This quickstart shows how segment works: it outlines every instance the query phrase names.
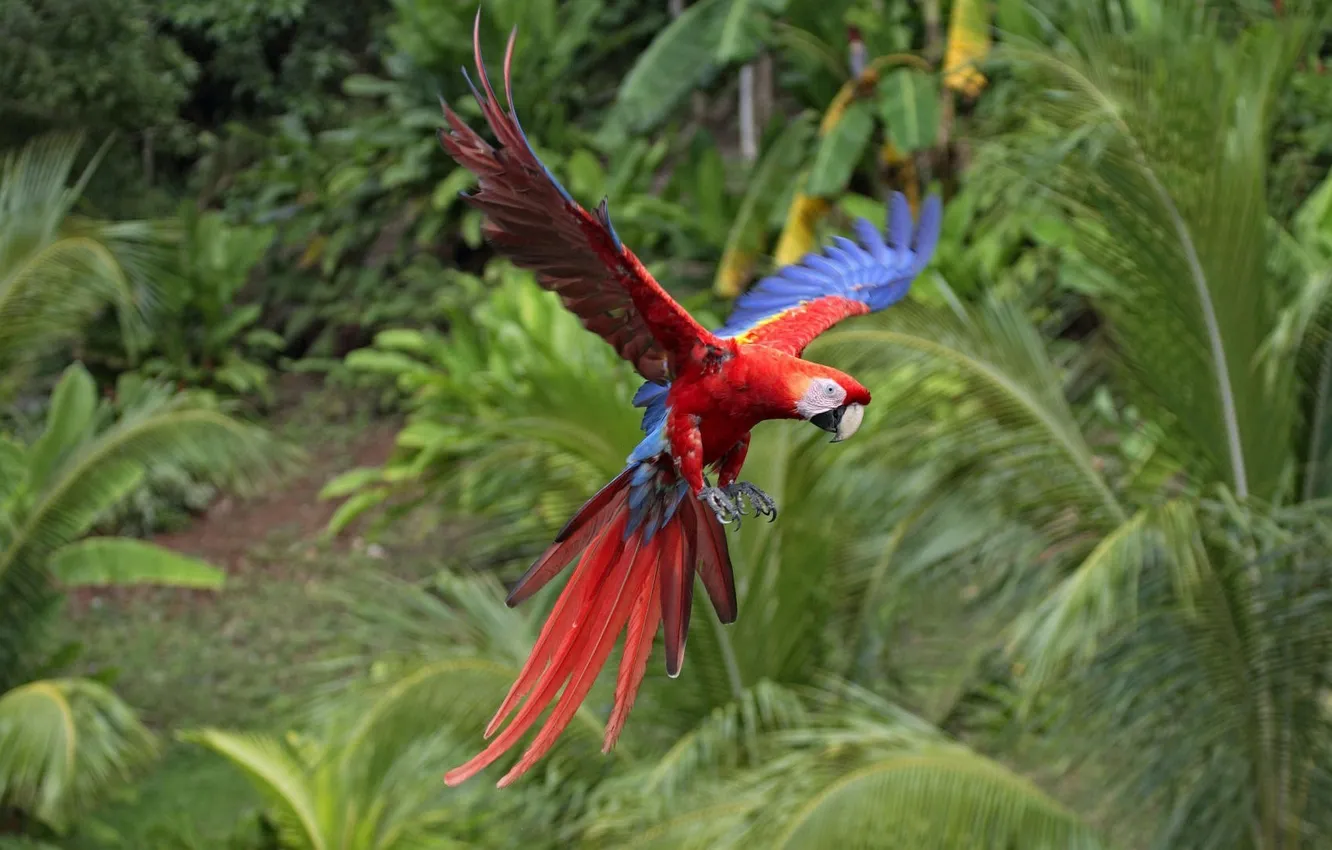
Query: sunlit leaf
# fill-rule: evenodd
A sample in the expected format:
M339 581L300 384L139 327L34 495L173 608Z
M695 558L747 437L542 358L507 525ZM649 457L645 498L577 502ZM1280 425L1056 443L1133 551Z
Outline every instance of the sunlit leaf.
M225 583L225 572L200 560L142 541L125 538L90 538L64 547L56 551L48 563L52 576L64 586L153 585L202 589L218 589Z
M827 197L835 195L844 189L863 154L873 132L875 124L871 106L862 100L851 103L837 122L821 140L806 185L806 193L816 197Z
M933 77L911 69L900 69L885 76L879 83L879 108L885 125L896 148L906 155L933 146L938 129L939 109L937 85Z

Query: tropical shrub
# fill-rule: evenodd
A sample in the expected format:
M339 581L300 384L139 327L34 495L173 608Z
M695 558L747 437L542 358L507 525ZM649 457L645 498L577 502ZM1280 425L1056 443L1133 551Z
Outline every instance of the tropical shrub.
M181 466L212 481L243 489L269 474L284 452L263 430L228 417L209 398L175 393L167 387L145 387L116 417L97 397L92 377L80 364L68 367L55 389L43 429L31 443L0 436L0 467L3 471L0 512L6 532L0 556L0 623L0 689L21 682L35 663L33 643L57 596L56 586L147 583L164 583L188 586L217 586L221 573L197 561L144 542L114 537L84 538L102 516L141 483L148 471L160 464Z
M167 269L157 300L148 310L148 338L141 352L133 353L126 364L151 378L172 382L182 386L216 389L243 397L253 395L271 404L270 364L283 345L282 337L260 326L261 304L239 302L254 267L262 260L273 239L273 229L229 225L219 212L196 212L190 205L182 208L180 218L184 232L175 262Z
M147 763L156 752L154 738L102 682L50 677L69 662L78 646L64 647L52 655L45 634L64 587L150 584L215 589L223 583L221 571L201 561L151 544L126 538L86 536L96 523L160 464L185 467L216 482L242 487L269 474L282 452L263 431L225 416L204 398L174 393L170 387L144 387L117 411L98 401L92 377L79 363L68 368L54 390L43 430L30 442L0 436L0 646L0 809L17 810L22 820L62 833Z
M70 178L82 142L79 135L34 137L20 149L5 154L0 182L0 397L10 401L19 387L52 356L79 338L88 322L109 305L116 308L126 348L134 349L142 340L141 308L160 275L163 244L174 235L169 224L141 221L108 222L79 215L75 208L106 147L98 152L71 186Z

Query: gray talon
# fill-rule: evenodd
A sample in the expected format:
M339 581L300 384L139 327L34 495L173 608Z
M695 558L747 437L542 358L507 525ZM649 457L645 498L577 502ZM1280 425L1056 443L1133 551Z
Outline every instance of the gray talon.
M742 514L744 499L748 499L756 515L769 517L769 522L776 520L777 512L775 501L763 491L756 486L748 482L735 482L726 488L726 494L739 508Z
M723 524L729 524L733 522L739 527L743 511L730 497L727 492L714 486L709 486L701 490L698 497L703 502L713 511L719 522Z

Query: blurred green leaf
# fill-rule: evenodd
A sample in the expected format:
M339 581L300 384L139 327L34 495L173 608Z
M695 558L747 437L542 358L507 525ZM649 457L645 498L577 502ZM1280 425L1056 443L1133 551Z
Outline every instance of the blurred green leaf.
M821 138L805 189L807 194L818 197L835 197L846 187L854 170L864 154L872 136L875 123L869 104L858 101L851 104L831 131Z
M878 84L878 100L880 113L892 142L902 153L907 154L933 147L939 124L939 99L937 82L934 77L912 69L900 69L886 75Z
M85 586L138 585L144 584L201 589L219 589L225 582L225 572L204 562L149 543L125 538L91 538L62 547L53 554L47 565L54 579L67 587Z

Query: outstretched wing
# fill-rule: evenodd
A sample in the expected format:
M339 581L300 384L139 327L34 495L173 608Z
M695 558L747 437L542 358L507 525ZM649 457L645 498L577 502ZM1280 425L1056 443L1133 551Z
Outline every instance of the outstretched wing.
M500 147L494 149L442 102L449 129L439 130L440 142L453 159L478 177L479 189L462 197L486 216L483 232L494 247L518 266L534 271L540 285L557 293L565 306L579 317L585 327L603 337L649 381L659 382L670 379L670 357L687 352L696 341L713 339L646 271L637 257L622 245L611 224L605 199L593 216L578 204L538 158L528 142L513 107L510 71L517 28L510 35L504 61L504 81L509 110L501 110L484 68L479 41L480 11L474 24L474 56L484 95L467 80Z
M859 243L838 236L834 243L765 278L738 299L726 324L715 335L744 343L764 345L798 357L813 339L843 319L884 309L903 298L913 280L930 260L937 243L941 221L941 205L938 196L931 196L924 204L914 234L910 209L904 196L895 192L890 202L887 242L871 222L860 218L855 225Z

